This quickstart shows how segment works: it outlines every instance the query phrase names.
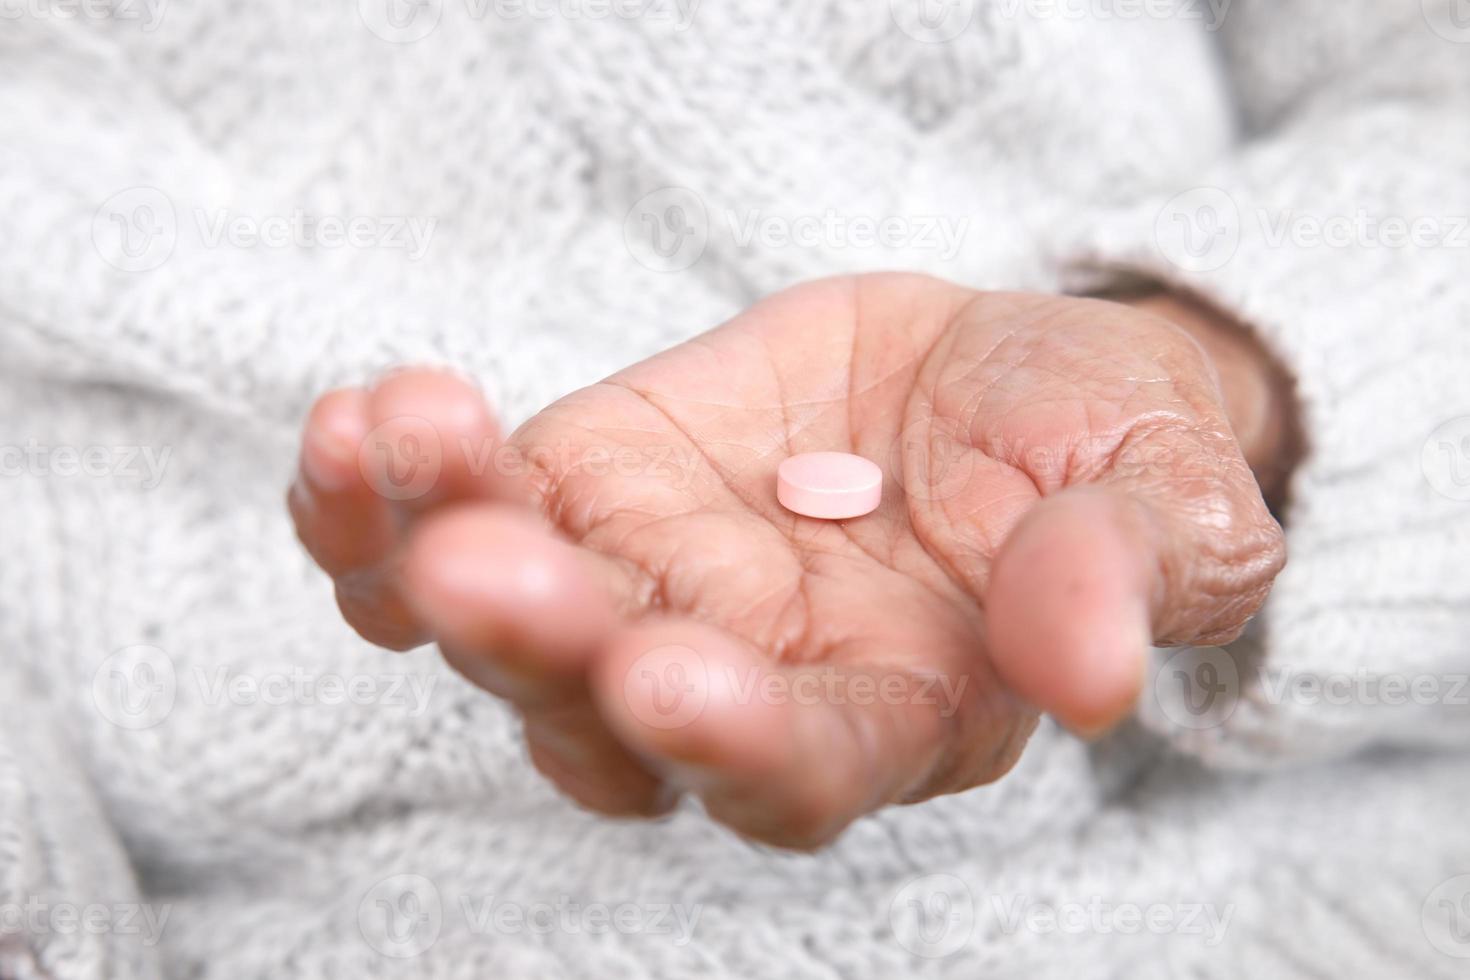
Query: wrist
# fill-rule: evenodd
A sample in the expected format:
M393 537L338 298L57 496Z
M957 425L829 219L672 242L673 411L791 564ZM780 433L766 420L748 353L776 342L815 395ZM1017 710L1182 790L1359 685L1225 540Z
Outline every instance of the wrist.
M1298 424L1292 377L1246 327L1200 301L1171 293L1157 292L1119 300L1126 304L1167 320L1191 335L1210 358L1218 376L1227 417L1267 502L1275 508L1282 502L1290 474L1301 453L1302 440Z

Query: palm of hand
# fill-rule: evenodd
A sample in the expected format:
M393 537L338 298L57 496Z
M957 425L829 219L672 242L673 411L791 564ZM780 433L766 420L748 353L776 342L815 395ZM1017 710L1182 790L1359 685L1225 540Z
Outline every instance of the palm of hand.
M538 595L490 626L433 629L452 664L522 707L534 761L574 796L603 810L651 812L669 804L668 784L696 790L714 815L748 834L783 845L814 846L874 806L962 789L997 778L1016 761L1040 704L1082 728L1108 722L1133 698L1147 641L1221 639L1257 604L1279 561L1279 543L1233 440L1201 353L1168 325L1109 304L1035 296L979 294L923 278L898 276L817 282L774 297L723 327L554 403L507 440L531 463L530 492L538 508L571 544L540 565ZM775 467L791 453L837 449L873 459L885 470L884 502L874 514L846 522L815 521L786 512L774 499ZM408 603L431 622L447 601L423 597L445 582L434 564L474 516L459 512L417 534L406 571ZM1235 533L1191 537L1185 563L1175 525L1222 526ZM538 554L537 531L523 528L522 556ZM487 649L518 649L508 668Z

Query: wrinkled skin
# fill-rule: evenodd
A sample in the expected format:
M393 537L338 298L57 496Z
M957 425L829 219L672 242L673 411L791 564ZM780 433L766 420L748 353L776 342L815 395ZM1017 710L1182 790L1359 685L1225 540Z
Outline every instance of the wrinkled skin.
M533 762L571 797L604 813L655 815L685 791L698 792L712 816L754 839L788 847L820 847L866 811L992 782L1014 765L1041 710L1085 734L1104 730L1127 713L1141 686L1148 644L1228 641L1261 603L1284 559L1282 539L1227 419L1217 372L1200 345L1172 322L1120 304L1042 295L979 293L920 276L884 275L808 283L766 300L727 324L554 403L504 440L475 388L447 372L416 370L324 396L310 415L291 507L304 544L335 580L346 619L370 641L400 650L433 640L454 667L522 712ZM775 501L775 468L788 454L819 450L854 451L885 468L884 501L874 514L839 523L794 516ZM436 454L432 485L401 500L393 488L428 445Z

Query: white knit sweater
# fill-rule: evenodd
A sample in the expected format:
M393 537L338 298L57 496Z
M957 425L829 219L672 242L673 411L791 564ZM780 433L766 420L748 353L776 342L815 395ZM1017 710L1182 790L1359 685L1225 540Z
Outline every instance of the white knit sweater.
M1470 970L1470 687L1470 333L1470 23L1461 1L1204 0L801 0L364 0L360 2L0 1L0 807L0 976L74 978L652 977L873 978L1457 977ZM291 535L282 504L301 416L315 394L403 361L448 362L475 373L514 423L557 396L712 325L763 294L807 277L865 268L921 269L979 287L1084 290L1140 274L1205 294L1258 330L1298 376L1311 452L1295 478L1287 568L1249 638L1228 652L1160 653L1159 679L1130 730L1091 747L1044 725L1018 768L996 786L868 817L825 853L800 857L751 848L688 807L661 823L616 823L576 810L530 770L509 712L421 651L400 659L355 639Z

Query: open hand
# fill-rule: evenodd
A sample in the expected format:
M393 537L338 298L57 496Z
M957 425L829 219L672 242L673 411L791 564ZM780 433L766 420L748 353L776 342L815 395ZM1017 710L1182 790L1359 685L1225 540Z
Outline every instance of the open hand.
M321 398L309 420L290 506L305 546L335 581L343 614L368 640L400 650L433 640L456 669L521 712L533 762L577 801L610 814L658 814L684 790L697 792L713 816L750 837L784 846L818 847L869 810L992 782L1014 765L1040 709L1089 734L1123 717L1139 692L1151 643L1223 643L1256 611L1284 560L1283 542L1227 416L1216 366L1190 335L1168 320L1119 304L1051 296L976 292L921 276L877 275L808 283L764 301L727 324L558 401L505 438L474 387L444 371L409 371ZM885 469L884 502L874 514L841 523L796 517L775 501L775 467L791 453L853 451Z

